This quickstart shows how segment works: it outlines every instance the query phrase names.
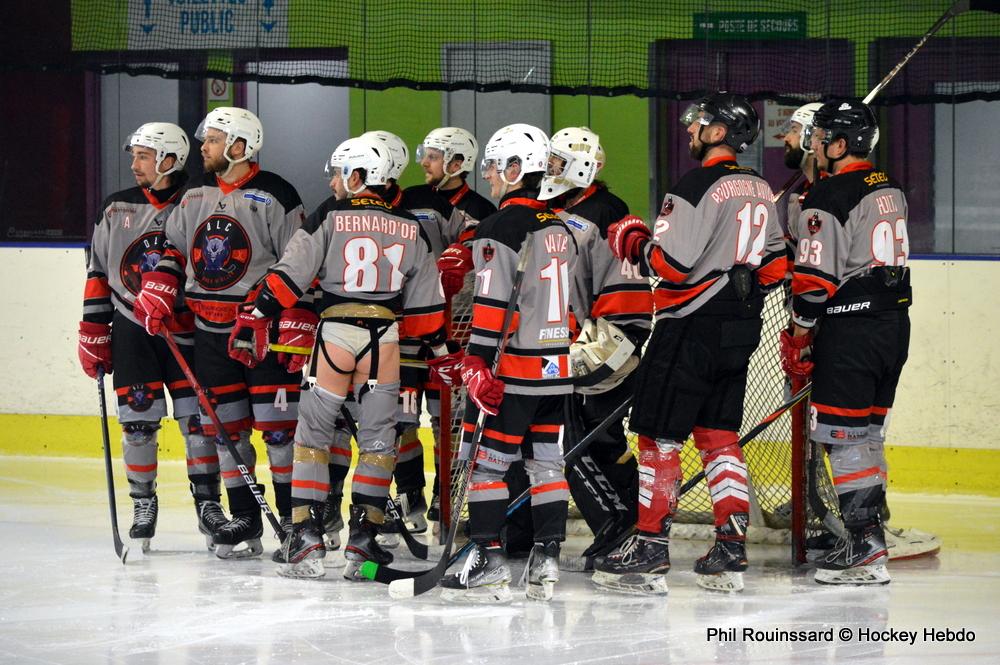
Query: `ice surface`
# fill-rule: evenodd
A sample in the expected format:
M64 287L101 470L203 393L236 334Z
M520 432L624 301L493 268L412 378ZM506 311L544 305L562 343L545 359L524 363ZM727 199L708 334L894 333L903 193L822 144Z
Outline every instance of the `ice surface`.
M586 663L949 663L1000 663L1000 639L996 630L1000 577L996 550L962 550L946 545L938 558L891 564L892 585L876 589L818 587L807 570L791 571L784 546L753 546L743 594L717 594L697 588L689 567L707 548L707 542L673 543L669 595L665 599L618 595L594 589L585 574L564 573L549 604L525 600L519 588L510 606L447 606L434 593L407 601L392 601L382 585L341 580L342 555L328 556L327 577L318 581L280 579L268 557L277 545L265 525L265 559L222 562L204 549L180 462L160 463L160 519L151 554L144 556L133 546L125 567L116 559L112 547L101 461L0 456L0 528L3 534L5 575L0 586L0 663L153 663L222 665L232 663L515 663L519 665ZM741 638L743 630L834 630L834 642L749 641ZM857 641L861 629L917 631L916 644ZM924 628L973 630L974 643L924 641ZM124 478L118 477L119 514L124 538L132 519ZM956 521L978 519L976 503L957 501ZM737 640L707 639L709 627L738 630ZM851 629L853 638L845 642L835 636L841 629ZM401 555L399 565L428 566ZM514 562L514 580L519 579L523 562ZM586 542L576 538L568 548L582 549Z

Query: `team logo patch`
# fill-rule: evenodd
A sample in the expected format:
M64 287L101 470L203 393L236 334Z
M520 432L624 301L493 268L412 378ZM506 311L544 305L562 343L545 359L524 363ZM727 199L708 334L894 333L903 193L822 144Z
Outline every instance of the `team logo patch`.
M807 223L807 227L810 233L811 234L815 234L820 231L822 225L822 221L818 213L814 213L809 219Z
M668 196L664 202L662 206L660 214L665 216L671 214L674 208L674 203L672 197Z
M137 412L143 412L148 410L152 407L155 400L153 391L144 383L138 383L130 386L126 395L127 404L132 411Z
M482 248L482 255L485 262L490 262L494 258L495 254L495 250L492 244L488 243Z
M162 256L164 239L165 235L161 232L150 232L142 235L131 244L122 255L119 272L120 279L125 288L134 295L138 294L141 289L142 275L154 269Z
M542 359L543 363L542 372L542 378L556 378L560 377L559 356L544 356Z
M574 218L570 217L565 220L566 224L581 231L585 231L588 227L588 225Z
M226 215L212 214L196 231L193 239L191 256L193 269L197 282L208 291L221 291L233 286L246 274L252 255L251 246L247 233L235 219Z

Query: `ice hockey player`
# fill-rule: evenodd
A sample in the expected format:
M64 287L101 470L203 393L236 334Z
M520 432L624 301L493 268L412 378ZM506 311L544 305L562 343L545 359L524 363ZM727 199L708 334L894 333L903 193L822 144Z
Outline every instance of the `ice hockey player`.
M810 146L814 114L823 104L814 102L802 106L793 113L784 132L786 166L793 169L801 169L806 179L789 197L787 203L788 220L798 220L802 209L801 204L815 179L826 176L826 172L820 173L816 163L815 154ZM882 516L887 548L890 560L908 559L936 554L940 548L940 540L936 535L912 528L895 528L888 523L889 509L887 502L882 508ZM836 545L837 537L829 531L806 539L808 560L814 561L826 555ZM789 236L791 269L798 240ZM887 484L887 468L883 467L883 485Z
M96 222L90 250L82 320L79 327L79 358L86 374L95 379L99 372L111 374L118 399L118 420L122 424L124 464L135 511L129 535L147 550L156 528L158 509L156 490L158 438L161 419L167 415L163 389L168 389L185 444L188 474L197 514L198 526L212 548L211 533L227 520L219 503L219 464L213 441L202 433L195 394L162 339L148 337L132 311L144 275L155 267L164 250L164 223L177 202L187 177L183 169L189 152L189 139L183 129L171 123L153 122L144 124L128 137L123 150L131 154L131 169L138 186L113 194L104 203L102 217ZM171 330L188 362L192 361L192 313L178 302L178 313L171 320Z
M816 581L827 584L885 584L891 581L886 567L887 553L881 515L885 492L884 439L897 384L908 353L910 329L908 309L912 301L908 261L907 202L899 184L867 160L879 136L873 110L856 98L839 98L826 103L814 113L811 143L819 168L831 175L813 184L790 231L797 241L793 280L793 309L790 329L781 333L782 364L788 374L812 377L809 438L827 448L847 537L817 562Z
M811 102L800 107L793 112L782 131L784 146L784 163L789 169L800 170L804 176L804 180L787 194L783 227L786 232L792 221L797 219L801 209L801 203L813 182L826 174L820 174L810 142L814 113L823 105L818 102Z
M540 200L548 200L576 237L581 256L574 273L573 308L580 318L570 353L575 379L575 412L579 417L583 432L589 432L633 393L633 373L650 330L652 315L652 293L649 282L632 263L614 257L607 242L608 228L629 215L628 205L596 177L606 162L597 134L585 127L569 127L556 132L551 139L548 172L542 180ZM571 495L596 538L585 559L587 569L592 565L593 555L614 543L624 531L631 530L637 519L638 493L637 462L628 447L623 423L619 420L593 441L584 455L566 469ZM574 442L570 436L567 447Z
M660 278L654 292L656 326L637 371L630 428L639 434L639 532L595 565L594 583L613 589L641 593L665 593L669 563L668 540L681 479L679 451L692 433L704 466L715 519L716 543L694 566L700 587L732 591L743 589L742 573L747 567L745 541L749 509L746 465L737 441L742 419L749 359L759 343L764 290L779 285L786 270L785 251L769 184L751 169L737 165L736 157L759 137L759 116L745 97L719 92L698 100L680 118L690 137L689 151L702 165L686 174L667 193L652 233L640 219L627 219L611 227L608 240L616 256L637 263L643 274Z
M524 571L528 598L551 599L558 576L559 547L565 536L568 489L561 463L565 397L573 391L569 364L569 282L578 254L570 230L536 195L548 161L548 138L539 128L518 123L497 130L485 147L481 176L490 183L492 197L499 202L499 211L480 222L473 242L472 255L477 278L475 287L472 332L461 376L468 390L461 455L476 459L469 481L469 529L473 546L460 572L442 578L444 599L479 599L505 602L510 600L511 573L498 540L510 496L503 477L513 461L523 458L532 487L531 500L535 543ZM509 342L494 374L492 368L502 333L504 315L512 290L520 251L525 250L527 265L509 334ZM487 415L478 450L471 450L471 441L480 409Z
M426 184L409 187L404 191L402 206L418 218L427 233L440 270L443 260L446 266L441 273L444 295L452 305L452 313L460 316L471 310L471 295L468 291L454 299L463 286L465 273L471 268L471 238L479 221L495 211L495 207L467 185L466 176L474 167L478 154L478 144L471 134L460 128L445 127L432 130L416 150L416 161L424 170ZM399 457L394 475L399 497L398 503L404 510L408 525L415 534L426 529L425 510L429 519L439 520L438 484L434 482L431 507L428 511L423 492L425 484L423 450L417 435L423 404L430 413L435 445L435 468L437 468L437 442L441 439L439 386L429 382L427 369L405 364L401 368L400 428ZM411 340L401 340L401 353L404 360L424 360L428 356L426 347L415 346Z
M344 578L363 579L357 571L367 559L385 565L393 558L375 542L377 526L383 523L392 472L395 465L396 411L399 393L399 338L404 335L426 340L435 355L429 364L446 374L445 381L460 380L461 353L449 354L445 345L444 304L428 240L416 219L383 200L392 160L379 140L361 137L345 141L332 153L328 167L334 196L323 202L291 240L281 259L268 273L250 316L268 318L298 301L319 275L321 326L315 385L304 394L300 420L295 435L293 481L293 531L274 558L281 576L310 578L323 576L325 550L320 526L329 489L329 446L349 388L353 386L359 406L358 434L359 460L353 479ZM266 343L254 344L266 354Z
M267 449L278 510L285 524L290 524L292 438L297 418L301 373L307 355L286 353L260 360L249 350L234 344L236 332L249 323L240 314L242 302L253 296L251 289L277 260L292 234L300 227L304 217L301 201L295 189L278 175L262 170L252 159L261 149L263 138L262 124L254 114L242 108L220 107L209 112L197 130L206 173L189 184L167 221L164 253L155 270L145 274L135 306L136 317L151 335L159 334L181 289L195 315L195 372L203 387L211 393L218 415L252 475L257 455L250 441L251 427L262 432ZM233 519L215 530L216 555L221 558L260 555L262 528L260 509L228 449L220 443L217 447ZM274 322L278 345L312 348L317 318L310 303L291 304L272 319L254 320L254 330L266 335ZM215 429L203 412L202 423L205 433L215 437ZM247 548L234 549L243 542Z

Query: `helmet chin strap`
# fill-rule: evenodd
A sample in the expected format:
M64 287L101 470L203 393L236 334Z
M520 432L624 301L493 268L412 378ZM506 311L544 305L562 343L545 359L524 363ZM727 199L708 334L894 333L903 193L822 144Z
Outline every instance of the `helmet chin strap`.
M711 143L705 142L702 138L703 129L707 126L699 124L698 137L697 137L701 145L697 159L703 161L707 151L711 148L724 145L724 140Z
M827 159L829 168L828 167L828 172L831 174L835 173L835 163L845 158L849 153L845 148L844 154L837 158L832 158L829 154L828 150L830 143L825 143L823 149L824 153L824 157Z
M223 180L228 176L234 166L239 163L247 161L250 157L246 155L239 159L234 160L229 156L229 151L236 139L234 139L233 142L227 145L224 151L224 155L229 165L224 173L220 176Z

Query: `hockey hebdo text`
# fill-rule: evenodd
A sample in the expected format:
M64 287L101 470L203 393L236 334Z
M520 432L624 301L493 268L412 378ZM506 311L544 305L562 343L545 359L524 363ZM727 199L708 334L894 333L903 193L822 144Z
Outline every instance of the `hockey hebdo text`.
M946 643L975 642L976 632L965 628L924 628L909 630L890 628L881 629L861 626L855 627L828 628L823 630L811 630L759 629L751 627L734 627L728 628L706 627L706 641L773 643L783 642L846 643L877 643L914 645L918 643Z

